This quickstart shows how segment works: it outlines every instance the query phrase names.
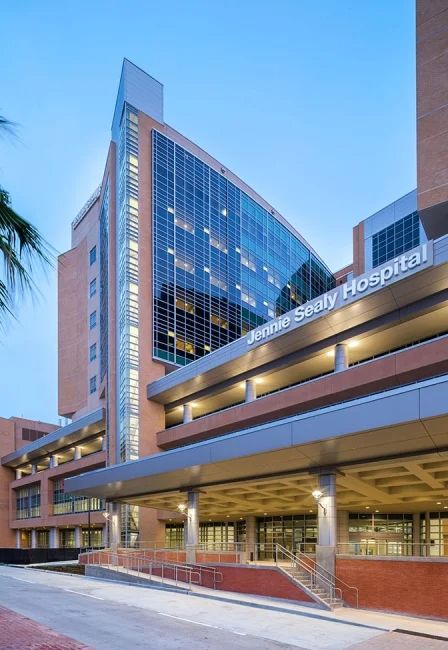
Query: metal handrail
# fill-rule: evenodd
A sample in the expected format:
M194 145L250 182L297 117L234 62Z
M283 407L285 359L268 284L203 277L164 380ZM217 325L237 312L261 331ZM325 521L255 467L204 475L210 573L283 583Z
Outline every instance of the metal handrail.
M331 599L335 598L336 591L339 593L339 597L342 601L342 589L336 586L336 581L348 589L353 590L356 600L356 608L359 608L359 592L358 588L347 584L337 576L326 568L316 562L315 559L300 551L296 555L287 549L276 543L276 564L278 564L278 550L292 562L292 567L296 564L306 571L310 576L312 585L316 585L318 580L325 583L330 586L329 595Z
M336 587L333 581L325 575L321 573L316 569L314 564L310 565L298 556L292 553L284 547L276 543L275 548L275 560L277 567L279 564L278 558L279 552L291 562L291 566L293 567L297 566L304 570L309 576L311 583L311 590L315 589L323 583L328 593L328 597L332 600L336 600L336 592L339 592L341 600L342 598L342 591Z
M142 556L136 555L137 552L132 554L132 558L137 558L151 562L152 561L164 564L169 566L170 565L179 567L181 569L191 569L194 571L201 573L213 573L213 578L214 588L216 588L216 584L223 581L223 574L217 568L213 566L193 563L181 562L171 563L173 562L166 562L155 559L151 560Z
M117 570L121 568L126 569L129 575L130 569L149 577L152 581L153 569L161 569L161 579L163 585L166 578L164 574L167 570L173 572L175 582L177 587L179 581L189 584L190 589L192 584L202 585L202 573L208 573L212 574L214 590L218 583L223 581L223 574L216 569L216 567L209 566L175 562L167 562L156 559L152 559L132 553L124 553L104 551L96 551L98 552L85 553L80 555L87 556L87 562L90 564L106 565ZM188 580L182 580L178 575L183 573L188 576ZM146 567L149 571L144 571Z
M356 599L356 607L359 608L359 591L357 587L349 585L341 579L335 574L334 574L325 567L324 567L318 563L312 558L304 553L302 551L298 550L299 555L301 555L311 561L322 571L329 575L331 579L338 582L348 589L352 589L355 593Z

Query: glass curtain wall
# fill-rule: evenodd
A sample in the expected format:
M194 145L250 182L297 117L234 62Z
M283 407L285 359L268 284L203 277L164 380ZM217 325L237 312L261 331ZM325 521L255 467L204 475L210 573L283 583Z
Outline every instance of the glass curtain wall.
M154 356L181 365L203 356L240 337L259 325L333 288L335 284L334 277L309 248L272 214L219 173L183 148L153 129L153 244Z

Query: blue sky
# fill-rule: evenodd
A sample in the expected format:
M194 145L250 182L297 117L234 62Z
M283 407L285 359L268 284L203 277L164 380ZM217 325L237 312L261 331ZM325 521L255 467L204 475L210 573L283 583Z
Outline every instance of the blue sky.
M2 0L2 16L0 113L20 124L18 141L0 140L0 184L9 190L16 210L36 225L59 253L70 247L70 222L101 179L122 59L126 56L165 85L165 121L199 144L270 201L311 243L333 270L351 262L352 225L416 187L414 2L410 0L230 0L223 3L198 0L161 2L135 0L132 4L110 0L47 1ZM18 320L9 322L0 336L0 416L18 415L57 422L57 324L56 275L54 270L38 279L42 293L34 304L28 299L17 308Z

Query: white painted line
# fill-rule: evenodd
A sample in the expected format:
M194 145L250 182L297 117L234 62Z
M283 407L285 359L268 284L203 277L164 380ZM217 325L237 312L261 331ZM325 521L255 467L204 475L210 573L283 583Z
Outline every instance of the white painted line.
M104 600L104 598L103 598L89 594L84 593L73 590L67 588L63 588L64 591L77 594L96 599L100 600Z
M165 613L161 612L158 612L158 614L164 616L178 620L179 620L206 627L217 629L222 629L217 626L195 621L190 619L180 617Z
M37 584L36 582L20 578L15 577L13 576L9 576L16 580L27 583L33 584Z

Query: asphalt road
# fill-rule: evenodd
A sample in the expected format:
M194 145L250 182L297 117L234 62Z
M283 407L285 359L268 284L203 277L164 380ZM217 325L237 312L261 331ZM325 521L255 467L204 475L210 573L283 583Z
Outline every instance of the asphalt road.
M378 631L343 623L338 623L279 612L256 609L242 605L220 602L172 592L162 592L140 587L81 577L43 572L37 570L0 566L0 604L90 646L96 650L123 650L144 648L154 650L209 650L270 649L340 650L378 635Z

